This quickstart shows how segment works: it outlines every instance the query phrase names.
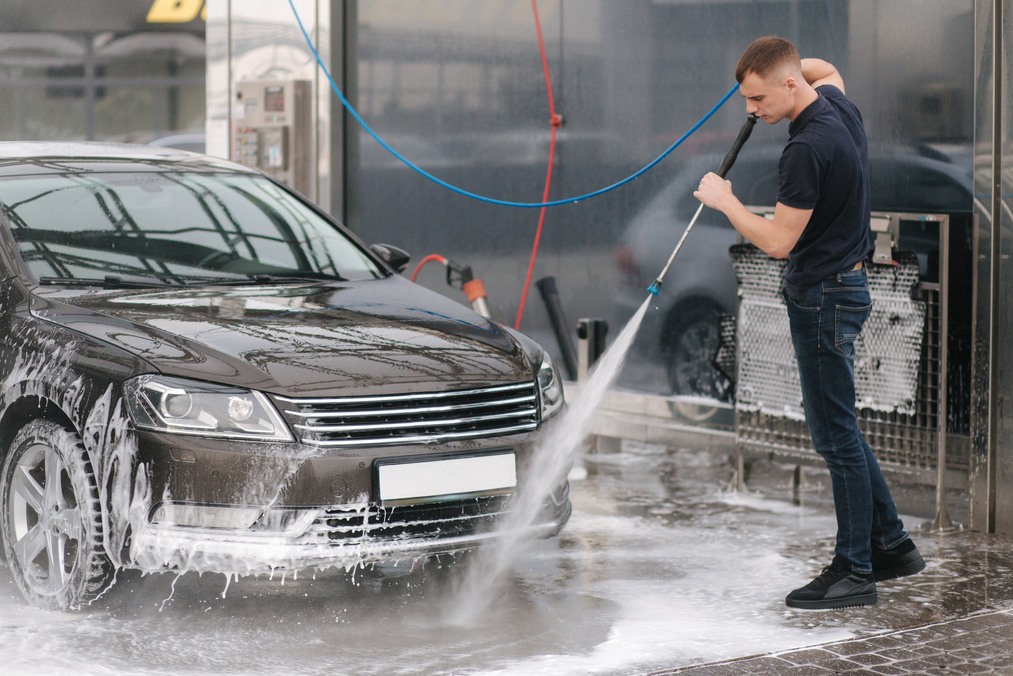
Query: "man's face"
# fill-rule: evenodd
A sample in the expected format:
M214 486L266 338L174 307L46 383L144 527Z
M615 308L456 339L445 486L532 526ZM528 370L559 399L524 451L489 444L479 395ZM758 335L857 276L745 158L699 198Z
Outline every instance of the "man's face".
M780 75L772 75L767 78L762 78L752 71L745 75L740 85L740 91L746 100L746 113L755 115L769 124L774 124L782 120L792 112L795 102L794 94L795 88L794 78Z

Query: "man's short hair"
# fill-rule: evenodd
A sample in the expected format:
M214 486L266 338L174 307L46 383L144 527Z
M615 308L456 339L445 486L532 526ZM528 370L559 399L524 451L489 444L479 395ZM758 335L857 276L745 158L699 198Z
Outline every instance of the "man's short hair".
M770 77L783 67L800 70L801 64L799 53L792 43L784 38L770 36L757 39L749 45L740 58L737 65L735 75L737 81L741 84L746 75L751 72L763 79Z

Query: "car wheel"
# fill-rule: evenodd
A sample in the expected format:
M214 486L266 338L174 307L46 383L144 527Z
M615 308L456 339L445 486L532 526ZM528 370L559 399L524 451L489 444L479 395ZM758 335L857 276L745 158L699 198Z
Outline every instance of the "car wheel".
M668 357L666 365L672 394L693 395L728 401L730 393L730 384L727 378L713 367L713 361L718 349L720 334L719 318L722 311L714 304L704 301L688 308L684 305L672 313L667 324L667 328L662 334L662 346Z
M0 492L2 499L2 537L5 556L15 582L29 602L39 607L60 610L75 609L96 599L112 582L114 568L104 550L98 487L79 438L60 424L40 419L29 423L19 431L12 442L3 467Z

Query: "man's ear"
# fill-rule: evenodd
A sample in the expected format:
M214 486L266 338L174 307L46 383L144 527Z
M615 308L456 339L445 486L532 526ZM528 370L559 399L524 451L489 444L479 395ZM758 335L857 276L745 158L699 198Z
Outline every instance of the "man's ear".
M784 81L784 85L790 92L794 92L798 87L798 82L794 76L787 76Z

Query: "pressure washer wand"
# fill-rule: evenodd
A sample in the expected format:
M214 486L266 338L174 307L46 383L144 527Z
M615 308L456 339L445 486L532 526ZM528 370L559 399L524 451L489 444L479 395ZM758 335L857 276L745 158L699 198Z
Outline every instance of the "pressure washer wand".
M758 118L753 115L749 115L746 121L740 129L732 146L724 157L716 173L723 178L733 165L743 145L749 137ZM648 288L649 292L657 296L664 278L703 209L705 204L701 203L695 213L663 269L652 285Z

